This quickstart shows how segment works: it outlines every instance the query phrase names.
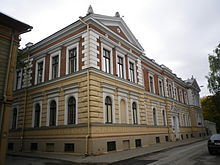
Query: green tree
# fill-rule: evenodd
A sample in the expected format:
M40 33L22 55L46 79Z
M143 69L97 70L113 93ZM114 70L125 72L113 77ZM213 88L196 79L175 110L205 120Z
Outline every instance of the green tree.
M203 116L205 120L208 120L216 123L217 132L220 132L220 93L218 92L217 94L210 96L203 97L201 100L201 104L203 112Z
M208 76L205 77L208 79L208 87L210 92L214 94L218 92L220 92L220 44L219 44L214 51L214 54L213 55L209 55L208 60L209 58L209 65L210 71Z

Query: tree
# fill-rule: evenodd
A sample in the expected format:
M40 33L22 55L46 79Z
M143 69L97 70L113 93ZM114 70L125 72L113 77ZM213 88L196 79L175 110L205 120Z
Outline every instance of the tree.
M201 104L203 112L203 116L205 120L208 120L216 123L217 132L220 132L220 119L219 121L220 117L220 93L218 92L217 94L210 96L203 97L201 100Z
M220 44L219 44L214 51L214 55L209 55L208 60L209 58L209 65L210 71L208 76L205 77L208 79L208 87L210 92L214 94L218 92L220 92Z

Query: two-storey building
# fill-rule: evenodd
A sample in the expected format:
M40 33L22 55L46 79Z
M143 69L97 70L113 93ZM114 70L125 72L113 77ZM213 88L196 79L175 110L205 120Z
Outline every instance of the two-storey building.
M86 16L78 18L79 20L26 49L30 53L22 60L27 64L24 68L17 70L16 82L14 88L14 102L12 112L11 133L9 149L16 151L22 148L27 151L73 152L83 154L100 154L115 150L119 151L143 146L144 147L150 144L189 138L205 134L200 106L197 102L200 91L195 79L190 79L188 83L180 79L166 66L158 64L153 60L144 55L144 50L121 17L118 12L113 16L94 14L91 6ZM190 100L194 97L194 103Z

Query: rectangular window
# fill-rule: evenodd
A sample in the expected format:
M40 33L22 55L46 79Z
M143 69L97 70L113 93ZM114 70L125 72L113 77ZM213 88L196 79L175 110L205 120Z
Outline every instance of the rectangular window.
M38 149L38 143L31 143L31 149L30 147L31 151L37 151Z
M129 66L130 80L131 82L135 82L135 74L134 67L134 63L130 62L129 61Z
M74 152L74 143L66 143L64 147L64 151L67 152Z
M149 80L150 88L150 92L154 93L154 80L153 76L149 76Z
M110 151L115 151L116 149L116 142L114 141L109 141L111 142L107 142L107 149L108 153Z
M160 143L160 137L156 137L156 143Z
M169 140L168 136L165 136L165 139L167 143Z
M22 85L22 71L20 70L19 69L16 73L16 90L19 89L21 89Z
M54 152L54 143L46 143L46 152Z
M55 55L57 56L53 56L52 59L52 73L51 78L53 79L58 77L59 63L59 55Z
M107 73L111 73L111 64L110 51L106 49L103 49L103 62L104 70L103 71Z
M141 141L141 139L135 139L135 146L137 147L141 147L142 146Z
M124 57L118 56L118 77L123 78L124 78L124 69L123 58Z
M18 111L17 113L17 108L13 108L13 110L12 114L13 112L12 117L12 129L16 129L17 123L17 115Z
M77 48L76 47L74 48L69 50L69 73L72 73L77 71Z
M14 143L8 143L8 151L14 151Z
M41 83L42 81L43 83L43 66L44 62L42 61L40 62L38 62L37 65L37 84Z
M163 96L163 81L161 80L159 80L159 95Z

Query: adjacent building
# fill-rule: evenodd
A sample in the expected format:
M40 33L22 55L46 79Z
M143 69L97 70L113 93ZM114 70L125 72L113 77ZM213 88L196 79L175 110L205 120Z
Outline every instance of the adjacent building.
M9 126L9 115L11 111L11 107L13 98L13 84L14 72L16 68L17 51L18 49L20 39L19 36L21 34L29 31L33 28L32 27L9 16L0 12L0 154L0 164L5 164L5 155L7 147L8 132Z
M194 78L184 81L176 76L168 67L158 64L153 60L144 55L144 50L118 12L113 16L95 14L90 6L87 15L79 18L79 20L26 49L29 53L23 60L26 65L16 71L14 90L14 99L12 111L9 150L16 151L21 149L25 151L72 152L79 154L92 155L102 154L112 151L119 151L141 147L145 147L151 144L185 139L205 135L203 120L199 99L199 86Z

